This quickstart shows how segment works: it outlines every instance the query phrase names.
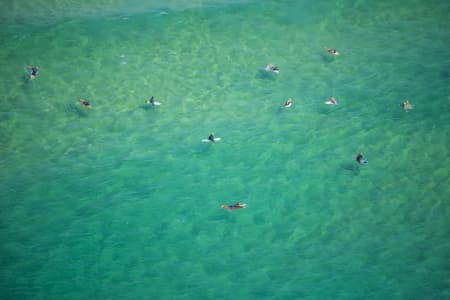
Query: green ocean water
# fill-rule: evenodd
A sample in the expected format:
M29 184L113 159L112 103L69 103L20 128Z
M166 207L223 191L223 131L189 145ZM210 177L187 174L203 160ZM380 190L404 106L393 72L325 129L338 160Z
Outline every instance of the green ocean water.
M450 299L450 106L450 8L447 1L259 1L170 1L164 4L124 0L99 4L41 1L33 4L17 1L3 2L0 59L1 120L0 125L0 241L0 295L2 299L431 299ZM247 209L226 212L220 205L246 202ZM41 69L35 81L29 81L28 65L38 65ZM267 63L276 63L282 71L277 75L263 71ZM352 158L361 150L370 164L358 165ZM200 142L212 132L223 140L214 144ZM154 108L143 104L152 95L163 104ZM85 109L77 102L80 97L90 100L94 109ZM415 107L406 113L400 105L406 97ZM340 56L330 56L322 47L338 48ZM339 101L337 107L323 104L332 95ZM281 107L289 96L295 101L291 108Z

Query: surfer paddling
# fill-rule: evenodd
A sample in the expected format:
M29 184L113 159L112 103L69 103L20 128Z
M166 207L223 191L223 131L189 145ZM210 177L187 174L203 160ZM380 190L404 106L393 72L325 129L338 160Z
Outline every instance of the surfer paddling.
M335 49L330 48L326 47L324 47L325 50L331 54L335 55L339 55L339 52Z
M273 72L277 74L280 72L279 66L278 68L276 65L275 65L271 63L267 65L265 69L265 70L269 72Z
M229 210L235 210L243 208L246 208L246 204L245 204L238 202L233 205L222 205L221 208Z
M82 105L88 108L92 108L92 107L89 101L88 101L84 99L80 98L79 101Z

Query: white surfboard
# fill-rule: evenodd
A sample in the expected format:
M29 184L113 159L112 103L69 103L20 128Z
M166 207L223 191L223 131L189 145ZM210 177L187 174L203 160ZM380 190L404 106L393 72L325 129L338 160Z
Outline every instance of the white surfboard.
M323 48L328 52L333 55L339 55L339 52L336 50L331 48L325 47ZM333 52L334 51L336 52Z
M265 70L268 72L272 72L278 74L279 74L280 70L279 69L275 69L273 68L278 68L274 65L270 64L266 66Z
M161 103L156 101L152 104L155 106L157 106L161 105Z
M200 141L205 142L211 142L211 140L207 139L203 139ZM214 142L220 141L221 139L219 136L218 138L214 138Z
M332 105L336 105L339 103L335 102L334 103L331 101L326 101L325 104Z
M292 103L290 103L286 105L285 103L284 107L288 108L292 106Z
M356 161L361 164L368 164L368 160L363 158L363 160L362 158L360 162L359 162L356 160L356 156L354 156L353 159L354 160Z

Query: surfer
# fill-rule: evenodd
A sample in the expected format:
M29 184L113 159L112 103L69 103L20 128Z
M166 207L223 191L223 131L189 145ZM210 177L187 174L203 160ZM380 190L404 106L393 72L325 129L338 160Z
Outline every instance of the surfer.
M365 161L363 156L361 152L359 152L356 157L356 161L360 164L363 164L364 162Z
M330 96L329 100L325 103L327 104L334 105L338 104L337 103L336 99L332 96Z
M150 99L146 101L146 104L151 104L153 107L155 104L154 95L153 97L152 95Z
M213 132L209 135L208 139L209 141L214 142L215 142L214 133Z
M88 108L92 108L92 107L89 101L88 101L84 99L80 98L79 101L82 105Z
M339 53L336 49L328 48L329 47L324 47L325 50L330 53L334 55L338 55Z
M38 73L39 68L36 66L32 67L31 66L31 71L30 80L34 80L36 77Z
M413 106L409 103L408 99L405 99L403 103L403 107L406 112L409 112L407 111L413 108Z
M290 98L288 98L284 105L286 107L290 107L293 103L292 99Z
M221 208L229 210L235 210L243 208L246 208L246 204L243 204L239 202L238 202L233 205L222 205Z
M278 67L275 65L270 63L270 64L267 65L265 69L266 71L270 71L278 74L280 71L279 67Z

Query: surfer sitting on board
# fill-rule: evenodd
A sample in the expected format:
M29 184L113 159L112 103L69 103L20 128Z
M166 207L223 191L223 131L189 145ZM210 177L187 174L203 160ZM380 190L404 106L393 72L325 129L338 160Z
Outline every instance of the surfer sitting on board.
M32 67L31 68L31 72L30 79L33 80L35 79L38 73L39 68L36 66Z
M286 107L290 107L293 103L292 99L290 98L288 98L284 105Z
M151 104L153 107L155 104L154 95L153 97L152 95L150 99L146 101L146 104Z
M246 204L243 204L239 202L238 202L233 205L222 205L221 208L229 210L235 210L243 208L246 208Z
M407 111L413 108L413 106L409 103L408 99L405 99L403 103L403 107L406 112L409 112Z
M208 139L209 141L214 142L215 142L214 133L213 132L209 135Z
M331 105L336 105L337 103L336 99L332 96L330 96L329 100L326 102L324 103Z
M356 157L356 161L360 164L363 164L364 162L365 161L361 152L359 152Z

